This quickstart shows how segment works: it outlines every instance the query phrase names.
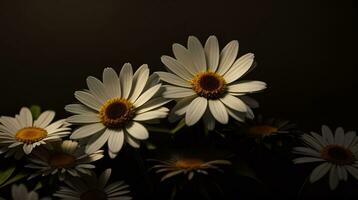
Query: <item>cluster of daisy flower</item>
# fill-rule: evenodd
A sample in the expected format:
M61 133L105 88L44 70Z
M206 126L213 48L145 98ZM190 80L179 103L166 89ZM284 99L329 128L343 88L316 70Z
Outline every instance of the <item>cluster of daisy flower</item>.
M289 133L293 126L287 121L266 121L259 120L251 125L245 122L255 119L252 108L258 108L258 102L246 95L262 91L267 87L265 82L253 80L243 80L242 77L255 67L254 54L250 53L238 57L239 43L235 40L230 42L220 50L216 36L209 36L204 45L195 37L190 35L186 47L176 43L172 45L174 57L162 55L161 60L167 70L151 73L148 66L144 63L135 71L130 63L124 63L118 74L114 68L104 68L102 80L92 76L86 79L88 89L76 91L74 95L79 102L65 106L65 110L74 115L67 118L54 121L55 111L44 111L38 116L34 116L29 108L23 107L15 117L1 116L0 121L0 152L5 158L12 157L18 160L26 160L25 167L34 171L26 178L31 179L55 175L67 186L63 186L52 196L63 199L131 199L129 188L123 181L107 184L112 170L107 168L97 179L94 162L106 157L105 150L109 158L114 159L127 144L134 148L139 148L142 142L149 138L150 125L159 123L166 118L172 123L180 121L190 127L203 125L201 131L212 131L216 129L217 123L227 125L231 119L244 125L240 126L248 136L258 141L285 133ZM295 159L293 163L322 162L311 174L310 181L315 182L329 172L329 184L331 189L335 189L340 180L347 180L348 173L358 179L358 138L354 132L346 133L339 127L334 135L328 127L322 126L322 134L312 133L303 135L302 140L307 147L295 147L293 152L307 156ZM231 161L224 159L206 160L194 157L176 157L168 160L152 159L155 163L151 169L162 174L161 182L183 174L190 181L198 174L207 175L209 171L222 171L222 167L231 165ZM34 191L29 192L25 185L12 185L12 199L38 199L38 194ZM163 106L172 104L172 109Z

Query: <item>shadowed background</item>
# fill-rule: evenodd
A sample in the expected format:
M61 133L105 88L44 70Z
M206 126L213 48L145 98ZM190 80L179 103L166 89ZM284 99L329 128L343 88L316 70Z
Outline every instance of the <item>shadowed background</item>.
M0 1L0 68L1 80L0 89L2 93L0 108L1 114L14 115L22 105L39 104L48 109L54 109L64 117L64 105L75 101L72 92L86 87L85 78L89 75L100 77L104 66L121 67L124 62L130 62L136 67L144 63L150 64L151 72L161 68L160 56L164 54L172 55L171 45L174 41L185 45L188 35L196 35L203 43L210 34L217 35L222 48L229 40L237 39L240 43L240 55L249 52L254 52L259 66L247 77L268 82L269 89L265 93L254 95L260 100L263 112L267 115L289 118L314 127L319 127L322 122L332 125L341 125L353 129L357 119L351 117L357 109L357 100L353 91L356 85L356 55L357 15L351 1L239 1L195 1L183 0L179 1L169 0L133 1L121 0L111 1L79 0L75 1L55 0L34 0L25 2Z
M44 109L53 109L62 117L70 116L62 108L67 104L75 102L74 91L86 88L85 79L90 75L101 77L103 68L110 66L119 70L123 63L131 62L135 68L144 63L148 63L152 71L164 69L160 61L160 55L172 55L171 46L174 41L185 45L188 35L195 35L203 42L212 34L217 36L222 47L231 40L236 39L240 42L239 56L249 52L255 53L258 66L247 78L261 80L268 83L268 88L265 92L253 95L261 102L261 111L266 116L273 116L289 119L299 123L304 130L317 130L324 123L334 127L340 125L348 129L357 130L356 121L357 102L354 90L357 85L357 62L355 58L357 54L357 4L350 1L339 0L313 1L258 0L244 1L240 0L224 1L162 0L140 1L118 0L109 1L87 0L33 0L24 2L0 1L0 88L1 94L0 115L15 115L22 105L40 104Z

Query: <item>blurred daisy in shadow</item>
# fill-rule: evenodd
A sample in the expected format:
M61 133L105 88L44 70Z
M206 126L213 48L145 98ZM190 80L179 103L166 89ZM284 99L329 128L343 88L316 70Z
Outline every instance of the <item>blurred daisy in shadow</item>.
M331 190L335 190L341 180L347 181L349 173L358 181L358 138L355 132L351 131L346 132L340 127L336 129L334 135L328 126L324 125L322 127L322 135L312 132L309 134L304 134L301 140L305 143L305 147L294 147L294 153L304 155L305 157L297 158L293 160L294 164L317 162L321 162L312 172L309 178L311 183L316 182L329 172L329 185Z
M64 200L107 200L105 199L112 200L129 200L133 198L127 195L130 193L129 186L123 182L125 181L119 181L109 184L108 185L108 181L111 175L111 169L107 169L98 178L94 173L90 176L85 176L80 179L78 178L74 178L64 181L69 186L64 186L59 189L54 195L54 196Z
M161 87L158 77L155 75L149 76L149 69L147 65L142 65L133 75L133 70L131 64L125 63L118 75L114 69L110 68L105 68L103 72L103 82L92 76L87 78L87 82L88 90L80 91L75 91L75 97L83 104L70 104L64 108L69 112L75 114L67 119L67 122L84 125L72 133L71 139L80 139L89 137L86 149L86 153L92 153L98 150L106 143L108 144L108 153L111 158L115 157L121 149L125 141L135 148L139 147L140 141L148 138L149 134L143 123L156 122L160 119L166 117L169 110L162 106L169 101L159 96Z
M216 120L222 124L227 124L230 116L236 120L243 121L246 117L253 118L253 113L245 96L246 94L258 92L266 88L266 83L259 81L244 81L240 79L251 70L255 66L254 61L254 54L248 53L237 59L239 44L236 40L230 42L220 51L218 41L215 36L210 36L207 40L204 47L197 38L189 35L187 48L179 44L173 44L173 51L175 58L167 56L162 56L161 61L167 68L169 72L156 72L160 77L161 80L171 84L164 86L165 90L163 93L164 98L176 99L177 103L171 111L169 118L172 122L180 118L185 115L186 125L191 126L195 124L202 118L208 130L214 130Z
M1 116L0 121L0 153L8 152L4 157L14 156L18 159L22 157L23 153L30 154L35 147L51 142L61 140L61 138L66 136L70 134L70 128L67 126L70 125L64 121L66 120L59 120L55 122L51 123L55 116L55 111L44 111L35 121L28 107L22 107L19 114L14 117Z
M95 152L90 154L86 154L81 146L77 142L69 140L67 140L59 143L53 144L51 149L47 149L43 148L35 151L29 159L30 164L24 165L26 167L38 170L38 171L32 174L29 178L30 179L37 176L42 175L42 176L58 174L59 180L64 180L68 175L71 176L78 177L84 174L91 175L91 169L95 169L95 165L89 163L93 162L102 158L103 156L103 150L99 150Z
M227 160L207 160L200 158L196 157L180 156L174 156L173 158L166 160L150 159L149 161L157 162L151 169L155 171L156 174L161 174L161 181L171 178L175 176L182 175L186 176L188 180L192 180L195 175L200 174L204 175L208 175L210 171L215 171L224 172L220 167L227 165L231 165L231 162Z
M163 155L157 155L155 159L148 159L149 171L153 172L152 174L160 178L158 189L170 192L171 198L181 199L183 195L191 194L189 195L193 197L199 194L200 198L212 195L222 195L221 182L222 178L226 175L225 171L231 168L232 163L227 158L232 155L215 148L210 148L207 143L198 146L197 144L193 146L189 145L185 145L185 148L176 148L172 146L158 151L158 153Z
M23 184L18 184L20 185L12 185L11 189L12 199L15 200L47 200L51 200L51 198L45 197L40 199L38 193L34 191L28 191L27 187Z
M284 141L286 141L289 137L293 137L293 134L296 128L296 124L293 123L288 120L283 120L276 118L269 118L265 119L262 115L258 115L258 117L252 120L247 120L246 123L241 123L239 128L242 133L249 139L253 139L257 144L262 144L268 148L271 149L273 145L282 146Z

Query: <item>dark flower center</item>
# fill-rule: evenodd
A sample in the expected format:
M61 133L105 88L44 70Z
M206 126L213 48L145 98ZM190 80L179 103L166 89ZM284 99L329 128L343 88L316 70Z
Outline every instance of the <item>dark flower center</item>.
M220 97L225 90L226 83L223 77L213 72L201 72L194 77L191 82L194 91L200 96L210 99L216 99Z
M107 196L103 191L96 189L92 189L87 191L82 194L81 193L80 200L107 200Z
M125 99L117 98L113 98L104 103L100 110L99 115L102 122L106 127L113 128L119 128L126 124L129 121L134 117L134 108L132 103Z
M263 136L268 136L273 134L277 132L278 130L278 128L272 126L266 125L258 125L251 127L248 129L248 133L249 135L254 137Z
M54 168L70 168L74 166L76 161L76 157L75 156L64 153L56 153L51 156L49 162L50 166Z
M342 146L333 144L329 144L331 145L328 145L321 150L321 157L326 160L338 165L349 165L353 163L355 159L353 154L352 151Z

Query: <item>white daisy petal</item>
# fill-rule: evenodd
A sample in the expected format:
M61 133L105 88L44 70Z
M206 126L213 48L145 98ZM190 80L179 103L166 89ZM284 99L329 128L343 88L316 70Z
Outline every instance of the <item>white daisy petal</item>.
M260 91L266 88L266 83L265 83L261 81L248 81L246 82L239 83L233 84L228 86L228 90L229 92L238 93L251 93Z
M210 36L207 40L204 47L206 55L206 61L208 69L207 70L209 71L216 72L219 62L220 55L219 55L220 53L218 41L216 37L217 36Z
M93 95L87 92L81 91L76 91L75 94L75 98L79 100L82 103L90 108L94 110L99 111L99 110L102 105Z
M37 127L43 127L43 128L49 125L52 120L53 120L55 116L55 112L53 111L46 111L42 113L41 113L37 120L34 121L34 126Z
M25 127L29 127L33 125L32 122L33 124L33 119L30 109L26 108L28 107L25 107L21 108L19 115L22 122L25 126Z
M89 154L93 153L98 150L105 144L108 139L111 132L111 130L107 129L96 139L96 140L91 143L87 144L86 149L87 150L85 150L87 154Z
M319 180L320 179L331 169L332 166L333 165L327 162L325 162L321 164L314 169L311 174L309 179L311 183L313 183Z
M143 113L141 113L137 115L132 119L135 121L145 121L153 119L161 118L165 118L166 117L168 113L166 112L155 110L154 111L150 111Z
M209 109L206 109L205 114L204 112L203 119L204 123L209 131L211 131L215 129L215 119L210 112Z
M94 114L89 114L75 115L68 117L66 121L72 123L95 123L100 122L100 118L97 116L99 115L97 115L93 113Z
M159 107L167 103L172 100L169 100L162 97L158 97L154 98L146 102L146 103L139 107L137 111L136 110L136 114L144 113L145 112L150 111Z
M0 119L0 123L4 125L11 133L15 133L20 129L22 128L17 120L14 118L2 116Z
M310 146L316 150L319 151L324 147L319 143L311 136L307 134L303 134L302 137L303 141L304 141Z
M324 159L311 157L299 157L301 158L297 158L292 161L296 164L305 163L314 162L318 162L325 161Z
M294 152L298 154L307 155L311 156L320 157L320 153L317 151L313 149L305 147L296 147L292 149L294 150Z
M160 83L160 79L158 75L155 73L154 73L150 75L144 88L143 91L147 91L150 87L151 88L159 83Z
M217 73L221 75L225 74L230 68L235 60L237 56L239 47L239 45L238 41L234 40L234 41L229 42L223 49L220 55L220 61L219 66L217 70Z
M171 84L183 87L190 88L192 87L189 81L185 80L174 74L166 72L155 72L160 78L161 80Z
M125 135L125 138L126 142L134 148L139 148L140 146L140 140L136 140L136 139L132 137L128 134L129 135Z
M194 67L193 67L194 65L191 58L190 53L185 47L179 44L176 43L172 45L172 48L175 58L186 67L184 68L193 75L194 75L197 73Z
M130 63L125 63L122 68L120 72L119 78L120 80L121 92L121 96L125 98L129 98L128 97L132 88L133 76L133 72L132 67Z
M259 107L259 103L254 99L248 96L239 96L241 97L237 97L239 98L247 105L252 108L257 108Z
M242 77L245 73L249 71L249 70L253 64L254 60L254 54L250 53L248 53L237 59L230 69L224 74L224 78L226 82L228 84L233 82Z
M86 106L85 106L81 104L68 104L70 105L66 105L65 108L66 111L69 112L76 114L85 114L92 113L95 111L91 109Z
M126 126L126 130L129 134L135 138L140 140L144 140L148 138L149 136L149 134L146 128L141 124L137 122L133 121Z
M188 41L188 49L190 53L191 59L193 62L195 69L196 72L206 71L206 64L205 53L202 45L200 41L194 36L189 36Z
M324 138L320 135L314 132L310 132L312 136L316 139L316 142L323 146L324 146L328 145L327 141L323 139Z
M104 85L101 81L96 78L92 76L90 76L86 79L87 85L88 87L91 92L97 99L98 100L102 103L103 103L109 98L105 91L106 91Z
M339 183L339 181L336 167L334 164L331 168L329 176L329 185L331 190L335 190L337 187Z
M120 81L118 76L117 75L116 71L112 68L105 68L103 72L103 83L107 93L108 97L112 98L116 97L120 97L121 95Z
M354 167L347 165L345 166L344 166L347 171L356 179L358 180L358 169Z
M229 108L227 108L227 111L230 116L236 120L240 122L244 122L246 117L246 114L241 112L239 112L235 110L233 110Z
M163 88L165 89L163 93L162 94L164 98L183 98L191 96L196 94L192 89L179 87L167 85L164 85Z
M33 146L32 144L25 144L24 143L23 148L25 154L30 154L32 152Z
M228 107L234 110L236 110L240 112L247 112L247 105L240 99L236 97L235 97L228 93L224 97L220 98L220 101L226 105Z
M185 120L187 125L190 126L191 126L198 122L203 115L207 107L207 99L202 97L196 97L189 105L186 110Z
M338 127L335 132L335 144L343 145L345 137L343 128L342 127Z
M111 130L107 130L111 132L108 141L108 147L110 151L116 154L117 153L120 151L123 145L124 141L124 134L123 130L115 131Z
M100 188L104 188L106 186L109 179L111 175L112 169L106 169L100 176L98 180L98 184Z
M173 72L177 75L185 80L190 81L193 77L194 76L187 71L185 66L184 66L179 62L173 58L168 56L162 56L161 59L162 63L167 67L168 67L169 70Z
M90 136L103 130L106 127L101 123L93 123L95 124L91 124L83 126L79 128L73 132L70 138L73 139L78 139Z
M142 92L146 84L149 77L149 69L147 64L144 64L138 68L133 77L133 80L132 91L130 95L130 101L132 102L136 101Z
M145 103L153 97L158 91L161 88L161 84L158 84L149 89L145 92L134 102L134 106L137 107L139 107Z
M325 125L322 126L322 131L323 139L324 139L330 144L334 144L334 139L333 134L329 127Z
M209 100L208 103L209 108L211 113L216 120L223 124L227 124L228 122L228 113L224 105L221 101L217 100Z
M356 133L354 131L350 131L345 134L344 143L343 145L346 147L349 147L353 140L356 136Z

